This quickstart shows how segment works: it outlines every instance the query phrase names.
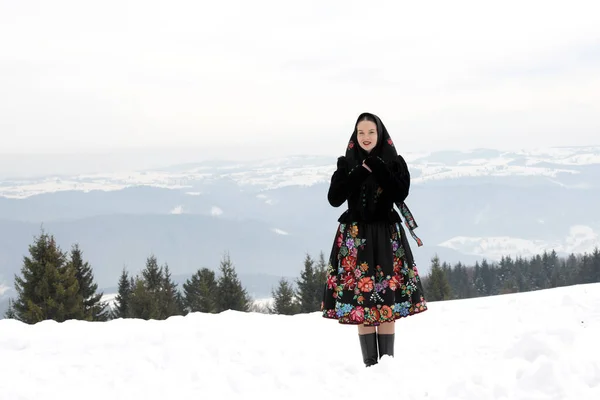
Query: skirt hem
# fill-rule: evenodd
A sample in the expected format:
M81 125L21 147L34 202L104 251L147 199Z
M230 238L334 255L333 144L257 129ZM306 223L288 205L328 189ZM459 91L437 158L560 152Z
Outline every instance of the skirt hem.
M334 320L338 320L338 323L344 325L355 325L374 326L378 326L385 323L393 322L412 316L420 314L428 310L427 304L422 306L413 310L413 311L406 314L394 314L391 318L384 320L372 321L368 321L364 319L353 319L349 316L344 316L340 317L336 315L336 310L322 310L322 317L326 319Z

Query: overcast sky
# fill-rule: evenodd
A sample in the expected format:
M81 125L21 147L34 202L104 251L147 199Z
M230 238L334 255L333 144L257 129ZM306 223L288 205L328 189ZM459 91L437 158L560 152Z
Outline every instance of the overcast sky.
M93 2L77 0L29 1L0 0L0 153L71 152L147 147L198 149L199 154L216 154L231 145L231 156L245 149L256 154L341 154L359 112L370 111L380 115L399 147L411 151L484 147L501 148L600 144L600 1L377 1L249 0L173 1L126 0Z

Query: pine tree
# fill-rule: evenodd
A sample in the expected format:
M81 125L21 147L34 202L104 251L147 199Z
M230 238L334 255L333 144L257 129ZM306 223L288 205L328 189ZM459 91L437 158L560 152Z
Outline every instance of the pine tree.
M483 285L485 288L485 295L489 296L497 294L497 289L496 274L495 270L491 267L486 259L483 259L481 265L481 276L483 281Z
M215 276L215 272L207 268L201 268L194 275L183 284L184 297L187 312L216 313L216 307L217 282Z
M165 272L163 267L159 266L157 259L154 255L147 257L145 268L141 272L141 276L136 277L135 281L132 286L132 291L130 303L132 316L134 318L161 320L169 316L167 309L172 306L175 301L175 293L166 294L165 279Z
M314 261L309 254L306 254L304 262L304 268L300 275L300 279L297 280L297 293L300 305L300 313L309 313L319 311L321 306L323 285L325 284L325 278L318 268L316 270Z
M185 299L182 294L180 290L178 290L176 294L176 301L178 309L179 310L181 315L186 315L187 313L186 308Z
M327 277L327 272L328 264L326 260L323 252L321 251L319 255L319 259L316 264L315 271L314 297L314 304L318 305L318 310L320 310L321 303L323 299L323 292Z
M429 301L440 301L452 299L452 293L451 288L444 270L440 265L439 257L437 255L432 258L432 263L431 270L425 291L426 291Z
M161 316L165 319L175 315L183 315L183 309L180 305L178 298L179 290L178 292L177 285L172 281L170 270L167 264L165 264L164 269L163 289L161 292L161 296L160 300L161 304Z
M131 281L125 268L123 268L121 276L119 280L118 287L118 293L115 299L115 308L112 313L112 318L127 318L131 316L130 309L130 303L132 295L133 285Z
M482 269L478 262L476 262L474 269L474 277L473 286L475 294L476 297L480 297L487 296L488 290L486 289L484 281L482 275Z
M217 284L216 311L220 312L228 310L244 311L245 312L249 311L251 301L246 291L238 278L237 274L228 254L225 254L220 264L220 268L221 276L220 276Z
M105 321L109 318L106 310L107 304L100 301L104 293L95 293L98 289L98 285L94 282L94 278L92 269L88 262L83 262L82 252L77 243L71 248L71 259L69 263L76 271L76 275L79 285L79 291L83 301L83 306L84 319L91 321Z
M157 320L161 319L159 304L156 297L148 287L146 280L139 276L137 276L134 281L129 305L131 317L141 319L148 320L152 319Z
M70 319L83 319L83 301L81 297L75 269L66 263L66 256L57 245L54 237L42 231L40 235L34 239L34 243L28 247L30 256L24 256L21 272L22 277L15 276L15 286L18 296L13 305L16 318L21 321L31 324L50 319L60 322Z
M159 267L157 259L154 255L147 257L145 269L141 271L143 278L146 284L147 289L153 294L159 292L164 283L164 279L163 268Z
M5 313L4 318L9 319L17 319L16 313L14 307L14 303L12 299L9 299L8 303L8 307Z
M282 278L279 282L277 289L278 290L272 291L273 300L273 306L270 310L270 312L276 314L293 315L299 313L300 307L295 296L294 290L291 284L286 279Z

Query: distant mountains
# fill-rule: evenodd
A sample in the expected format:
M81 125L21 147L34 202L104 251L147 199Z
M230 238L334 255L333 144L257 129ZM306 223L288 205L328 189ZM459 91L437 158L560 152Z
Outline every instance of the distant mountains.
M161 263L167 262L175 275L188 276L200 267L217 268L223 252L228 251L239 272L251 284L254 297L266 297L280 276L298 277L306 252L317 257L320 250L329 255L338 216L345 210L330 207L326 199L328 183L335 166L335 158L306 156L253 162L203 162L135 172L0 180L0 299L11 295L11 290L2 290L3 285L10 288L29 244L42 226L55 236L64 250L77 240L94 269L100 287L114 288L123 266L135 272L142 268L148 254L155 254ZM448 261L472 262L483 257L495 258L503 254L528 255L551 248L567 253L586 251L599 244L600 218L596 200L600 197L600 147L550 149L536 152L503 152L485 149L468 152L452 151L428 154L405 154L413 179L411 194L407 201L420 226L417 232L426 244L421 249L411 240L416 258L425 274L430 259L435 254Z

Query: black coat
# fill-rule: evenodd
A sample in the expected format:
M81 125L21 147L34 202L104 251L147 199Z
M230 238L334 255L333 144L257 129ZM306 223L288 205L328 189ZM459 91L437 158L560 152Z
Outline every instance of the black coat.
M379 157L368 157L365 162L373 172L372 173L360 165L350 170L345 157L339 157L337 161L337 168L332 176L328 193L328 201L334 207L338 207L347 202L348 208L337 221L342 223L355 222L401 222L400 217L393 207L394 203L402 203L408 197L410 186L410 176L407 165L402 156L398 155L391 161L385 162ZM380 189L375 192L376 199L375 208L370 212L365 212L365 197L369 192L360 189L371 179L374 179Z

